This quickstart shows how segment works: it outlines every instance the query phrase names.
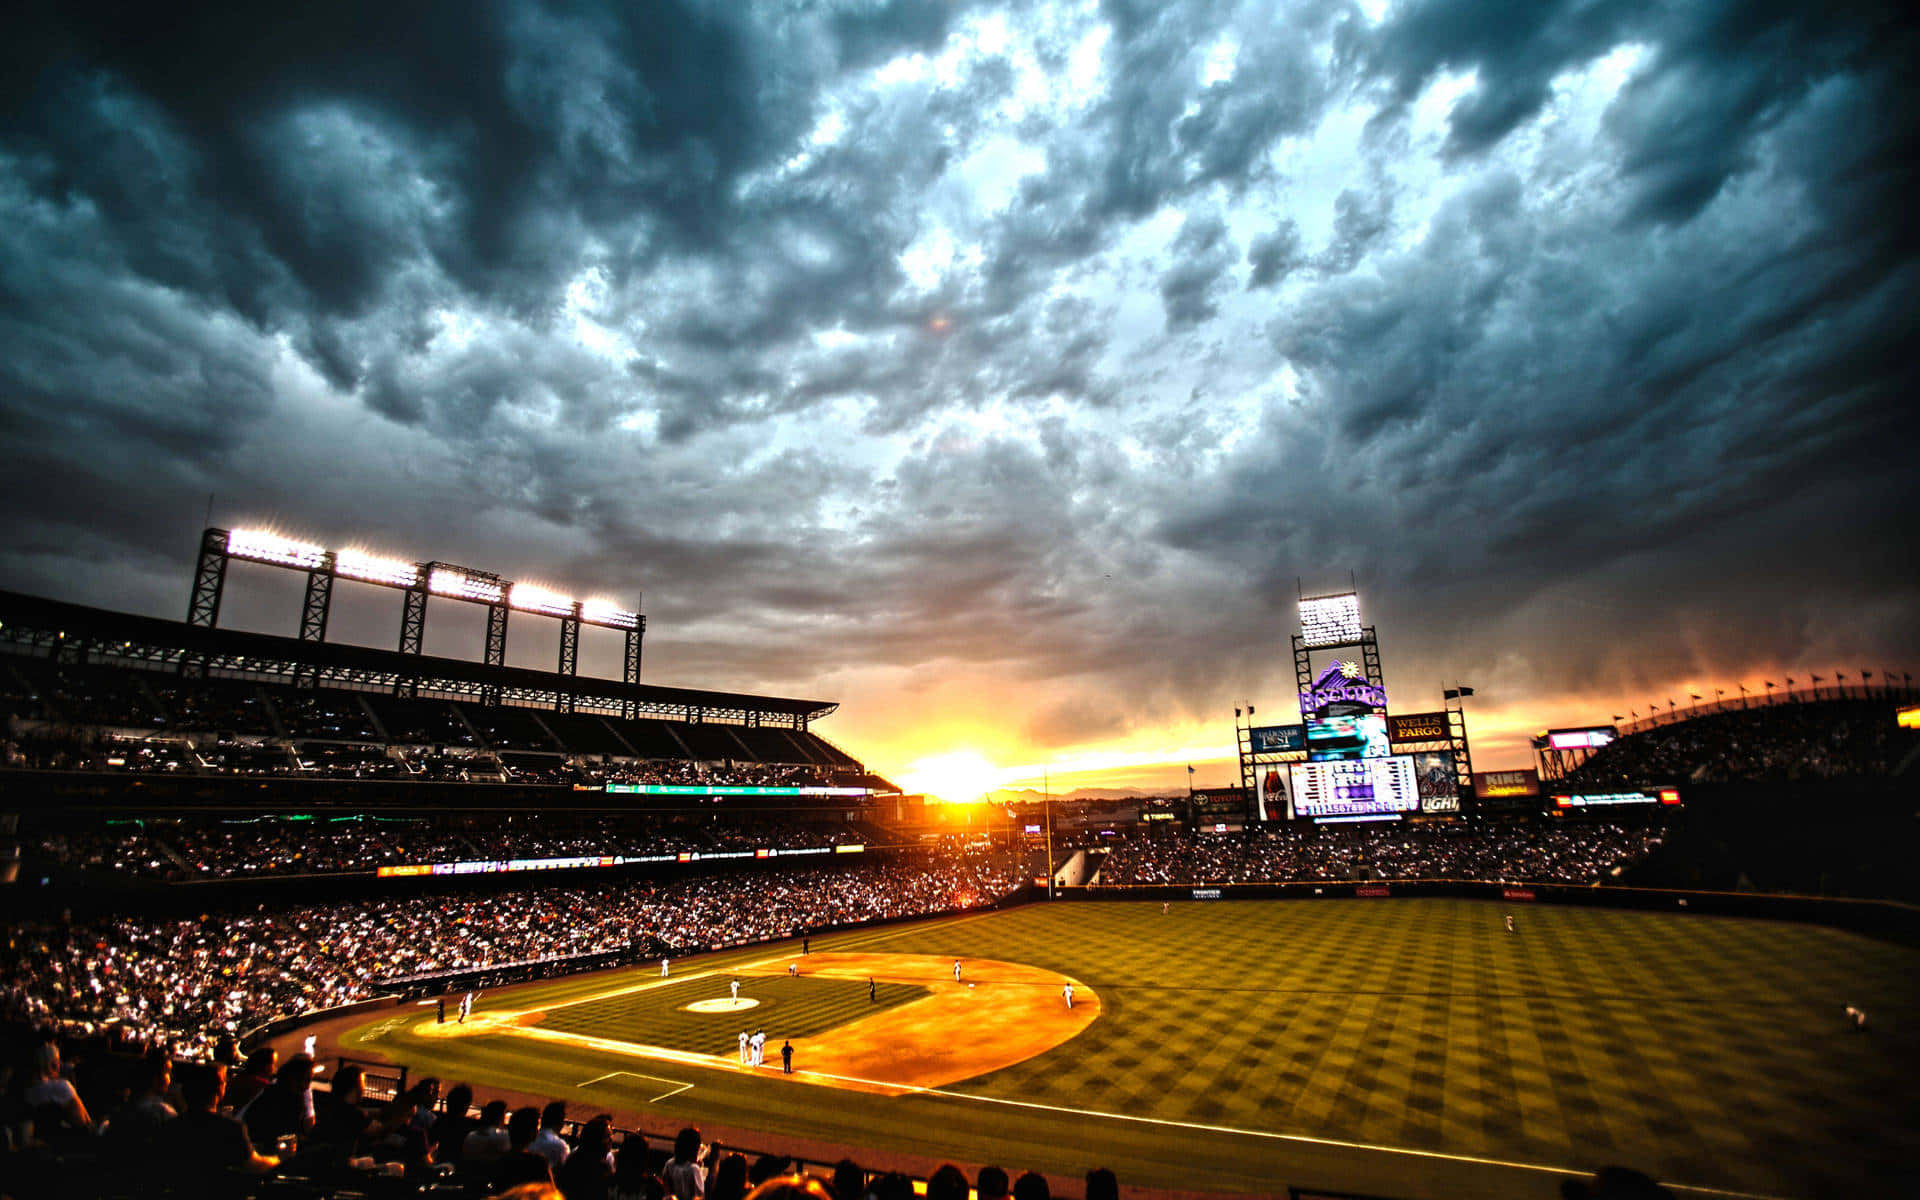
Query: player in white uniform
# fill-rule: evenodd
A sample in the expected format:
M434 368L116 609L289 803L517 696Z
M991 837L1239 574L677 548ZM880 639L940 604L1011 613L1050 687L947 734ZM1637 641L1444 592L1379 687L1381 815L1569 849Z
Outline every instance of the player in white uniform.
M463 995L459 1008L458 1023L464 1023L469 1015L471 1010L473 999L473 993L469 992Z
M743 1030L739 1035L739 1061L743 1066L749 1063L749 1035Z
M757 1067L762 1066L766 1036L763 1030L756 1030L749 1042L750 1052L750 1065Z
M740 983L738 979L734 978L729 980L730 994L731 999L736 1000L738 999Z
M962 975L962 967L960 959L955 959L952 968L953 979L957 982L961 981Z
M303 1051L308 1058L312 1059L316 1057L317 1035L309 1035L305 1037L303 1044Z
M1505 924L1506 930L1510 933L1516 933L1514 917L1510 914L1505 917Z
M1063 996L1067 1009L1072 1009L1074 1002L1074 991L1073 984L1069 981L1063 987Z
M669 978L670 972L670 961L668 957L663 956L660 966L660 978L664 979Z

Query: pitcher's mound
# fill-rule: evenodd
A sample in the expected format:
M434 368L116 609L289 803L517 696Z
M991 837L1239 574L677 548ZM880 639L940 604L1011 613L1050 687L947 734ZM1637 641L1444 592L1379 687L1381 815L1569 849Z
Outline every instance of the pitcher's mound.
M756 999L744 998L720 998L697 1001L683 1006L683 1011L699 1013L716 1013L740 1011L758 1006L760 1002Z

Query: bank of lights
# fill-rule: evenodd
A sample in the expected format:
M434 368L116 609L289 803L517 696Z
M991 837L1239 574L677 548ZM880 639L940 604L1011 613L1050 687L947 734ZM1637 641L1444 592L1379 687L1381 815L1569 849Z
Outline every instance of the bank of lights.
M430 570L427 585L428 591L437 595L489 604L497 604L502 600L505 588L501 581L471 574L457 568L435 567Z
M614 602L601 598L591 598L582 603L582 619L589 623L628 630L637 629L639 618L637 613L621 609Z
M423 565L410 561L379 555L358 547L333 551L333 571L338 577L400 588L424 587L432 594L489 605L504 603L517 610L565 619L576 616L575 598L535 584L508 582L491 575L442 564ZM241 529L228 532L226 552L229 557L304 570L326 570L329 552L326 547L261 529ZM586 623L628 631L639 629L640 615L604 598L596 597L577 603L578 618Z
M324 547L284 537L269 531L255 530L235 530L228 535L227 552L231 557L311 570L324 566L326 551Z
M336 553L336 573L347 578L402 587L413 587L418 583L419 569L418 564L380 556L356 549L346 549Z
M575 603L572 598L536 585L524 583L514 583L509 591L508 600L510 607L518 610L560 617L572 617Z

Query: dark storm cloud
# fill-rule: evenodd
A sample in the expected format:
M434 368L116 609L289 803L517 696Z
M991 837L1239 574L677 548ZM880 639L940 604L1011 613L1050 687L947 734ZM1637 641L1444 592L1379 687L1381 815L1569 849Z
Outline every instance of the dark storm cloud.
M1287 623L1296 578L1360 572L1376 619L1432 635L1403 669L1634 682L1641 656L1736 657L1743 637L1794 650L1833 643L1842 610L1862 641L1913 647L1914 437L1916 44L1889 6L1444 1L1398 5L1376 29L1352 6L1112 1L1094 10L873 0L803 5L494 3L302 8L39 5L15 19L0 55L0 431L9 449L0 571L10 583L169 613L207 492L228 511L627 596L644 589L669 661L695 682L801 691L820 673L960 665L1048 694L1013 720L1040 740L1114 736L1269 686L1262 647ZM1676 615L1664 630L1641 616L1650 578ZM1465 87L1432 131L1430 87Z
M1251 268L1247 285L1249 290L1273 287L1306 261L1302 251L1302 241L1296 222L1286 219L1272 232L1255 237L1248 246L1247 259Z
M1236 257L1223 220L1215 213L1196 213L1188 216L1169 248L1175 263L1161 276L1160 290L1169 330L1191 327L1215 315L1217 308L1212 297L1221 275L1228 270Z

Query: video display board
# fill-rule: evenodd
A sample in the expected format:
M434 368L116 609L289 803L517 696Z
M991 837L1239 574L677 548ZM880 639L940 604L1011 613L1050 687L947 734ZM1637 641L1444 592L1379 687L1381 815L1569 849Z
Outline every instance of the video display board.
M1454 751L1415 752L1411 757L1416 778L1421 810L1428 813L1458 813L1461 807Z
M1357 593L1350 593L1304 598L1299 602L1302 642L1307 647L1337 646L1361 641L1362 631Z
M1248 729L1250 753L1258 755L1294 752L1304 752L1308 749L1305 727L1297 725L1258 727Z
M1396 744L1430 742L1444 742L1450 740L1447 714L1443 711L1422 713L1390 715L1387 719L1388 733L1391 741Z
M1386 720L1381 714L1310 716L1305 723L1308 757L1314 761L1380 758L1388 756L1391 752Z
M1403 755L1381 758L1312 762L1290 766L1292 793L1290 813L1294 818L1347 819L1417 812L1421 804L1412 757Z

